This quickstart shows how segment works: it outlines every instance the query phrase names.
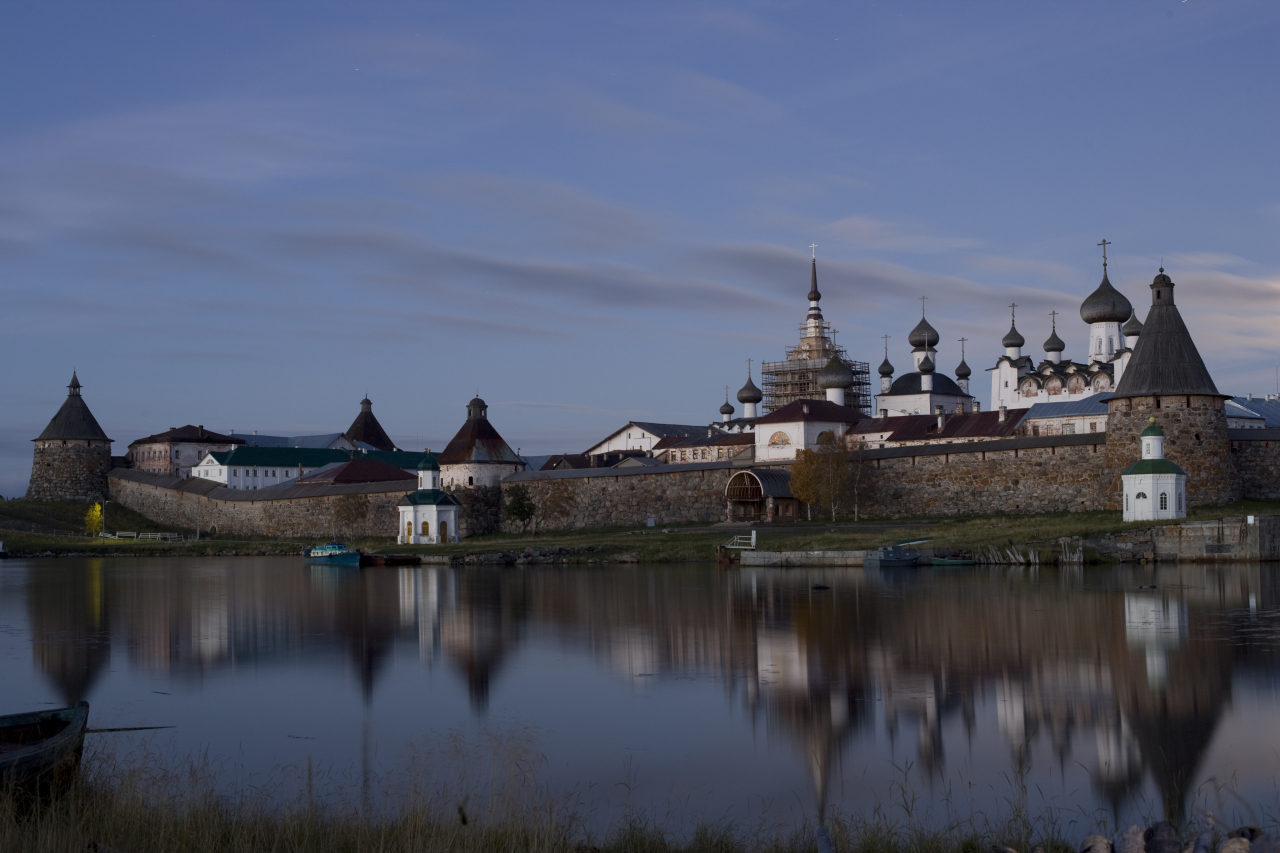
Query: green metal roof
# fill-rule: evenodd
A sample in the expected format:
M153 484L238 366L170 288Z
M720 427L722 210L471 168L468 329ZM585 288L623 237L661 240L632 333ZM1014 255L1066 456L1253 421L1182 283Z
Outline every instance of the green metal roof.
M1154 436L1163 437L1165 435L1160 427L1156 425L1152 417L1151 422L1148 426L1140 435L1140 437Z
M1163 474L1176 474L1185 475L1184 471L1178 466L1166 459L1143 459L1134 463L1123 472L1124 475Z
M431 489L429 490L418 490L408 494L400 505L451 505L460 506L460 501L451 494L441 490Z

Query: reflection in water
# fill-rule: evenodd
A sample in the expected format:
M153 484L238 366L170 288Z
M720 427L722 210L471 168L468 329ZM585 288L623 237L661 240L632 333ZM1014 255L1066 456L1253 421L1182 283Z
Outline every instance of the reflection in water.
M474 714L483 716L517 649L537 640L589 657L632 684L638 695L683 678L712 678L721 684L730 707L787 745L810 777L815 807L821 814L843 774L861 772L883 744L894 757L905 748L921 782L945 777L953 760L985 773L1027 772L1041 743L1059 775L1086 766L1098 803L1118 816L1150 779L1170 820L1180 820L1231 693L1234 670L1276 671L1274 645L1258 643L1257 619L1277 602L1269 568L1188 566L1112 571L936 573L888 576L856 570L719 572L698 567L578 571L303 568L291 562L222 560L175 562L48 561L24 570L34 663L68 704L90 695L116 647L126 652L133 668L196 681L248 663L297 661L336 654L351 665L364 707L363 751L367 776L370 745L369 704L397 649L412 648L428 668L443 657ZM974 752L975 737L1003 740L1005 756Z

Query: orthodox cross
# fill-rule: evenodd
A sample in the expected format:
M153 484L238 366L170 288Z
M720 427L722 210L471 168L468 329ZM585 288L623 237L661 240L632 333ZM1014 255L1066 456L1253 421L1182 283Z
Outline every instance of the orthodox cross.
M1103 241L1095 245L1101 246L1103 250L1104 269L1107 265L1106 246L1112 244L1104 238Z
M884 335L883 338L885 342L885 357L887 361L888 356L887 351L888 341L890 337L889 335Z
M753 359L748 358L750 359L747 359L749 368L748 370L749 380L751 377L751 364L753 360Z
M1050 311L1051 314L1053 329L1056 333L1056 315L1060 312Z
M925 296L918 297L922 304L922 319L925 314L925 300L929 297Z
M816 260L816 250L817 244L811 244L810 247L813 254L813 259Z
M729 391L729 387L727 384L726 386L724 386L725 392L725 396L726 404L728 401Z
M963 338L958 339L962 346L962 361L964 361L965 355L965 349L964 345L968 338Z
M1016 307L1018 307L1016 303L1011 303L1009 307L1011 308L1011 322L1016 325Z

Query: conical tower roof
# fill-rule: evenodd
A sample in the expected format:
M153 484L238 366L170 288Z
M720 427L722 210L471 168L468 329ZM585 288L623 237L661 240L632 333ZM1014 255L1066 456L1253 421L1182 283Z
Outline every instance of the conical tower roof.
M353 443L361 442L383 451L392 451L396 449L394 444L373 414L371 408L371 402L366 396L361 402L361 411L343 436Z
M1153 303L1129 362L1115 390L1114 398L1165 395L1194 395L1221 396L1206 367L1174 302L1173 294L1174 284L1161 267L1151 286Z
M101 428L81 396L81 386L74 370L73 376L68 386L68 397L45 429L35 441L50 440L91 440L107 442L112 441Z

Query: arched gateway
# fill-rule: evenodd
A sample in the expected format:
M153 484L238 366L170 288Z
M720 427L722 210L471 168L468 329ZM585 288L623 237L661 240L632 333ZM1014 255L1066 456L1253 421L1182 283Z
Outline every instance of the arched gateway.
M754 468L740 471L730 478L725 491L729 521L757 521L794 520L798 518L800 503L790 493L790 473L786 470L767 468Z

